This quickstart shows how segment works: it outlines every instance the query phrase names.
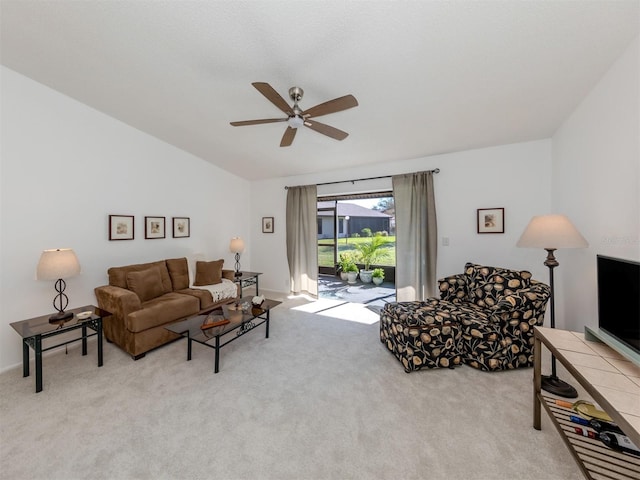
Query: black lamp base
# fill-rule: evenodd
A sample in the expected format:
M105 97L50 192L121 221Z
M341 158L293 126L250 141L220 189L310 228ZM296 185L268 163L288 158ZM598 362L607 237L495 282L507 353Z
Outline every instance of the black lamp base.
M541 388L546 391L555 395L568 398L577 398L578 394L575 388L557 377L558 376L551 375L547 376L542 376L541 383Z
M51 323L55 323L63 321L71 318L75 315L71 312L65 312L63 311L49 317L49 322Z

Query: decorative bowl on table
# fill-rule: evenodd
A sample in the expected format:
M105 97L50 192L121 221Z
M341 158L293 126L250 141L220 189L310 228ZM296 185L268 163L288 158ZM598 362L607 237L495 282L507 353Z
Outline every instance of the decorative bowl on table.
M265 299L264 295L259 295L261 296L255 296L252 298L252 302L253 306L257 307L261 306Z

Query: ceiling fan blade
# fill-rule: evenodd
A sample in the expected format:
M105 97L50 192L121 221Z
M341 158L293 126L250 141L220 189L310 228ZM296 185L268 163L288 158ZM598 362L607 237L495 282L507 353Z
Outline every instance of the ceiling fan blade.
M344 140L348 135L348 133L331 126L312 120L308 119L304 120L304 125L320 133L328 136L337 140Z
M358 103L356 99L353 95L347 95L317 105L308 109L301 114L305 117L315 117L337 112L358 106Z
M284 147L289 146L291 145L294 139L297 132L297 128L287 127L281 141L280 146L280 147Z
M256 120L238 121L230 122L231 125L236 126L242 126L262 124L268 123L283 122L287 121L289 119L287 118L281 118L277 119L264 119Z
M268 83L262 82L254 82L251 84L271 102L278 108L291 117L294 113L291 107Z

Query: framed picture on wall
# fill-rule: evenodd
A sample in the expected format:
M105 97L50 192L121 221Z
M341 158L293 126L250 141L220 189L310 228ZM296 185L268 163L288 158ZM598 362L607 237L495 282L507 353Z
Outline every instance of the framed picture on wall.
M109 240L134 240L134 216L130 215L109 215Z
M145 239L154 239L165 238L166 234L165 217L145 216Z
M173 237L177 238L190 237L190 217L173 217Z
M481 234L488 233L504 233L504 208L490 208L488 209L477 209L477 233Z
M262 217L262 232L265 233L274 233L274 217Z

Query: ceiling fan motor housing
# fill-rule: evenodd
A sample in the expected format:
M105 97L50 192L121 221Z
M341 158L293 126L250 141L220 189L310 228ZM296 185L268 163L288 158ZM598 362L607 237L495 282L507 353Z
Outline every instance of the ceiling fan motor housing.
M302 88L293 86L289 90L289 95L292 100L297 104L302 98L304 94L304 92Z

